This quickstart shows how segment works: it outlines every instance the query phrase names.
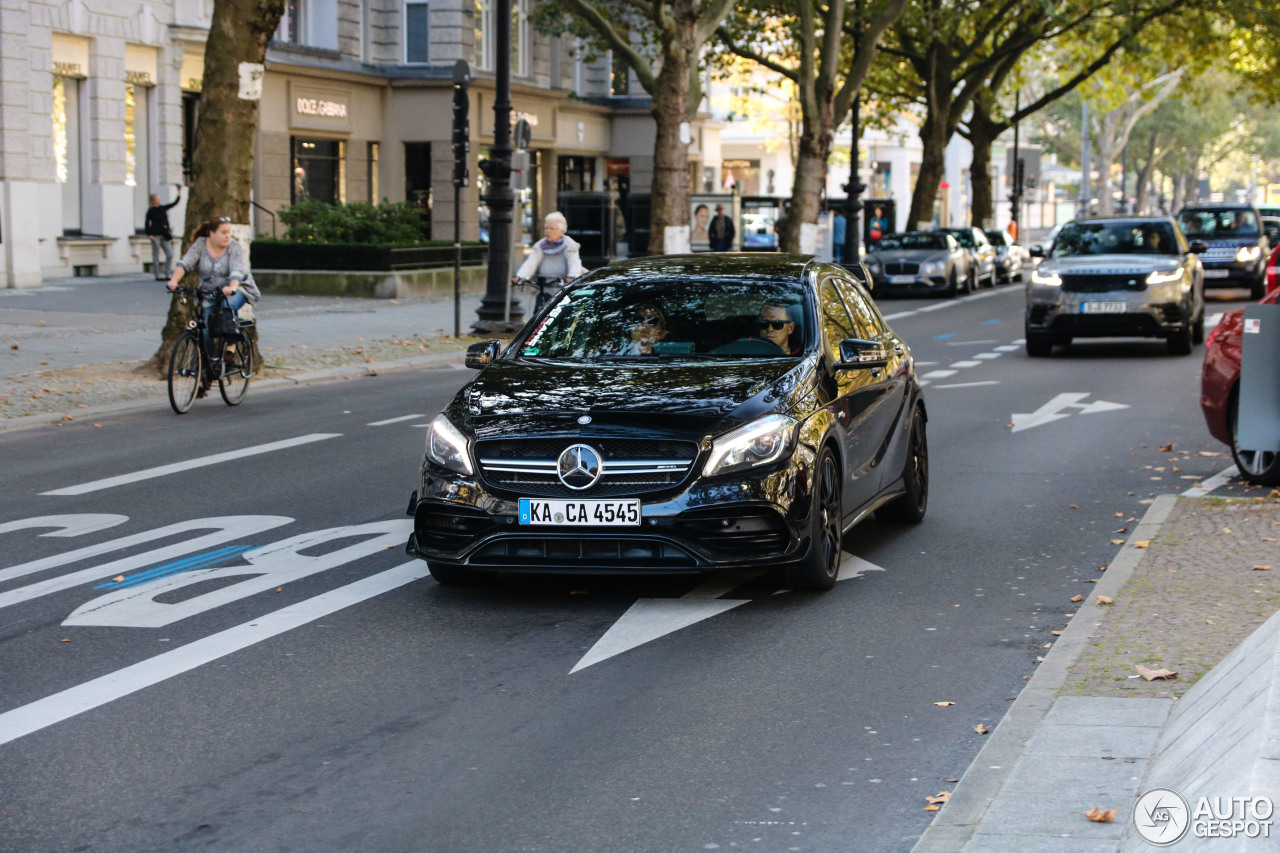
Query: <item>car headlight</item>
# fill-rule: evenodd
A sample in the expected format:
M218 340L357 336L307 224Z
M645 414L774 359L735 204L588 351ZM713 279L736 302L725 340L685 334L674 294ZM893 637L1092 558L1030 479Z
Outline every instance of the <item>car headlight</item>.
M869 262L867 265L869 270L873 273L880 273L881 265L877 262Z
M1261 248L1256 246L1241 247L1236 254L1236 260L1240 262L1250 262L1259 258L1261 254Z
M710 455L704 468L703 476L713 476L770 464L789 455L794 450L797 423L795 419L779 414L771 414L735 429L714 440Z
M934 275L941 274L944 270L944 266L943 262L937 261L927 261L922 263L919 270L922 275Z
M446 416L441 413L431 424L426 437L426 455L428 459L450 470L471 476L474 472L468 451L466 438Z
M1061 286L1062 280L1060 276L1056 273L1051 272L1046 274L1038 270L1032 272L1030 280L1032 284L1051 286Z
M1153 271L1146 279L1147 285L1154 285L1167 283L1181 280L1183 274L1181 268L1170 271Z

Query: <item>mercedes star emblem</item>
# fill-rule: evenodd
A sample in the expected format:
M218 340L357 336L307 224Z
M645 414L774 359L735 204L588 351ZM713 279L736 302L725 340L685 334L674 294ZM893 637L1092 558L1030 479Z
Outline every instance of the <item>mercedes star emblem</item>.
M577 423L581 425L586 425L592 422L592 418L588 415L582 415L577 418Z
M603 471L603 462L599 452L589 446L582 444L575 444L565 449L558 458L557 471L559 478L566 487L576 490L585 490L596 484Z

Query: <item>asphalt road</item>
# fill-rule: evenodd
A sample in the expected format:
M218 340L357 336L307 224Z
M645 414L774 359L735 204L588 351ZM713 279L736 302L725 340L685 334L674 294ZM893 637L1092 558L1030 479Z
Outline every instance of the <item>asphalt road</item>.
M425 425L470 374L449 368L255 394L238 410L203 400L183 419L159 408L0 436L0 851L470 851L908 851L930 820L924 797L952 787L982 745L974 726L994 727L1073 608L1152 494L1183 490L1231 464L1225 448L1208 437L1197 405L1201 347L1191 357L1166 356L1162 342L1083 342L1044 360L1023 353L1020 286L949 301L892 301L881 308L910 343L926 381L932 477L929 516L917 528L865 523L847 534L845 579L829 594L784 592L749 574L686 580L520 578L477 589L440 588L402 551ZM176 464L294 439L300 443L192 468ZM1242 304L1211 302L1210 313Z

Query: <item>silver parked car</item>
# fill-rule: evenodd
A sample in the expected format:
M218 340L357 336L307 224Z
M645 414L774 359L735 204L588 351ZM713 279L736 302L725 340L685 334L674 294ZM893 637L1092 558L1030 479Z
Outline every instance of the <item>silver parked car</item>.
M1050 356L1054 344L1066 345L1075 337L1165 337L1170 354L1186 355L1204 339L1203 267L1197 255L1206 248L1201 241L1189 243L1170 217L1120 217L1081 218L1066 224L1056 238L1046 258L1027 276L1025 336L1027 354L1034 357ZM1044 256L1044 249L1038 245L1030 247L1032 256Z
M996 251L981 228L970 226L942 228L934 229L950 235L970 254L974 290L981 286L995 287L997 275L996 266Z
M886 235L864 259L871 276L873 293L878 297L888 294L939 293L949 296L971 291L974 286L970 256L952 235L937 231L897 233Z
M1029 256L1026 249L1015 241L1008 232L1000 229L984 229L985 234L995 249L996 253L996 268L997 282L1010 283L1015 280L1022 280L1025 267L1031 266L1027 262Z

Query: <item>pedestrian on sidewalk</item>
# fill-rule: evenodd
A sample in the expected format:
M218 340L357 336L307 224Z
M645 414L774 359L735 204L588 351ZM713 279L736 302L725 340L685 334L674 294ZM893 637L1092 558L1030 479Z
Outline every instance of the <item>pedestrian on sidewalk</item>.
M167 212L181 201L181 184L174 184L177 194L175 200L167 205L162 205L158 194L151 194L150 199L150 206L145 215L144 232L150 239L152 249L153 273L157 281L166 281L170 276L172 261L172 233L167 217ZM161 252L164 256L164 264L160 264Z

